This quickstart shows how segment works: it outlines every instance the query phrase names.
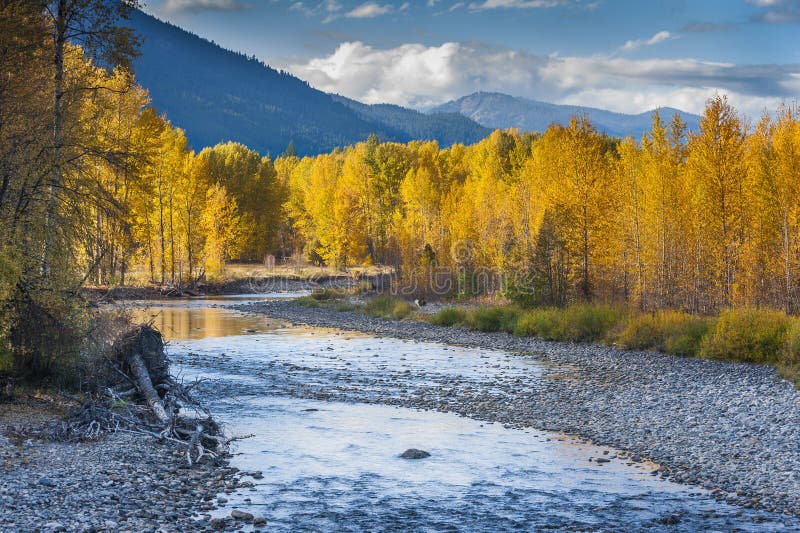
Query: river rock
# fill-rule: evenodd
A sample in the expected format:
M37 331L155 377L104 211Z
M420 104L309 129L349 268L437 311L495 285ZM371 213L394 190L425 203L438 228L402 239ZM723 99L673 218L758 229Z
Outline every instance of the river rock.
M400 455L401 458L415 460L422 459L432 456L429 452L419 449L412 448L408 449Z
M222 530L226 527L226 523L224 519L220 518L213 518L209 523L211 527L215 530Z
M250 513L236 509L230 512L232 519L250 522L254 519L254 516Z

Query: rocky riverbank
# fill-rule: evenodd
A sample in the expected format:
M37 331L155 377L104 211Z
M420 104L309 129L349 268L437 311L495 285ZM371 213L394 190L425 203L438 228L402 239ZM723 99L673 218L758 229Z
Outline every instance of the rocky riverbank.
M242 474L224 462L187 466L184 453L175 446L140 435L119 432L94 441L75 443L57 443L28 440L14 442L0 431L0 532L107 531L208 531L237 529L244 523L241 518L213 519L209 513L217 509L220 495L248 486ZM42 423L60 416L59 409L42 400L0 404L0 427Z
M408 321L398 322L369 317L356 313L302 307L286 301L265 301L240 308L297 323L362 331L384 336L535 354L549 369L544 376L503 380L484 387L458 383L441 383L403 391L401 380L386 376L370 401L434 410L454 412L477 419L502 422L512 427L530 427L585 436L596 443L629 451L632 461L647 458L661 465L661 474L675 481L702 486L720 498L740 505L800 516L800 395L792 384L778 377L773 368L681 358L646 352L624 351L605 346L556 343L498 333L487 334ZM322 392L326 399L359 400L345 389ZM380 389L393 390L380 398Z
M388 282L388 275L373 275L357 277L344 273L340 275L311 275L306 277L277 275L273 276L253 276L201 284L190 288L182 288L170 286L146 285L142 286L88 287L81 289L81 293L89 300L107 302L130 300L155 300L229 295L252 294L286 293L316 290L326 288L351 288L362 282L370 283L374 286Z

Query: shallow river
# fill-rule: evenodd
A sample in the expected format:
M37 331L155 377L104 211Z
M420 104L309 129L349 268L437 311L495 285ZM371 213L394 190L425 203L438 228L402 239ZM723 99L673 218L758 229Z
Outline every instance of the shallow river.
M214 515L225 516L234 508L265 516L270 531L461 531L568 530L573 531L665 529L672 531L719 530L759 531L798 528L796 520L718 503L700 489L671 483L655 475L655 464L628 462L613 449L598 447L567 436L533 430L516 430L447 413L427 412L382 404L382 384L448 383L450 377L488 389L495 380L536 380L543 367L533 358L501 352L372 337L357 333L293 326L261 316L243 314L224 306L248 299L244 297L160 303L136 310L137 316L154 322L169 340L169 354L178 364L172 369L188 381L205 378L199 390L215 414L233 435L254 434L237 444L232 464L243 471L263 471L263 479L252 479L255 487L238 490ZM332 388L346 391L360 402L320 400ZM427 450L432 456L421 461L398 458L407 447Z

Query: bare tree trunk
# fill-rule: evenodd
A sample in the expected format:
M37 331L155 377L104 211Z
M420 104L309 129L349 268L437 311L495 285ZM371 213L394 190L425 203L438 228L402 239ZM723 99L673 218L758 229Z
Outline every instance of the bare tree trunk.
M134 352L128 356L127 362L134 376L139 390L150 408L161 424L166 426L169 422L170 418L165 409L161 400L153 386L149 373L140 353Z
M793 312L792 297L791 266L791 253L788 216L786 207L783 210L783 229L784 251L785 273L785 284L786 312L789 313Z
M175 245L174 222L173 193L174 189L173 184L170 184L169 195L170 193L169 204L169 211L170 209L169 218L170 244L171 272L171 283L175 285L175 264L176 260L175 255Z
M61 163L63 143L63 109L62 102L64 90L64 50L66 42L67 8L67 0L59 0L53 30L54 34L54 88L53 111L53 167L49 186L47 206L45 216L45 243L42 251L41 272L45 280L50 278L50 257L54 241L58 200L58 191L62 184L63 178Z
M162 174L163 170L163 161L159 163L158 180L159 213L160 246L161 250L160 264L161 284L165 284L166 272L165 262L166 258L166 253L164 217L163 194Z

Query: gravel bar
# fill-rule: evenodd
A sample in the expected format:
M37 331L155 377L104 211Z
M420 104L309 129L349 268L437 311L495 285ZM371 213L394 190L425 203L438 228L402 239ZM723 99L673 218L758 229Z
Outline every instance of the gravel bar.
M169 443L160 444L153 439L142 435L118 432L95 441L72 443L12 442L0 433L0 531L5 532L137 532L152 531L167 532L237 530L243 523L231 517L213 519L211 513L225 501L219 496L252 485L242 479L245 475L222 461L219 465L201 464L188 467L183 452ZM42 409L0 404L0 423L8 425L28 425L32 420L49 418L48 414L42 415Z
M289 301L267 301L235 307L243 311L261 313L297 324L344 329L391 337L515 352L539 358L547 369L545 375L519 380L509 386L464 391L440 386L433 395L409 394L393 402L408 407L454 412L477 419L501 422L512 427L530 427L582 436L595 443L629 451L634 458L648 459L661 465L661 475L677 482L701 486L719 498L741 506L800 516L800 393L771 367L683 358L655 353L620 350L609 346L551 342L499 333L482 333L459 328L440 327L421 322L388 320L322 308L306 308Z

